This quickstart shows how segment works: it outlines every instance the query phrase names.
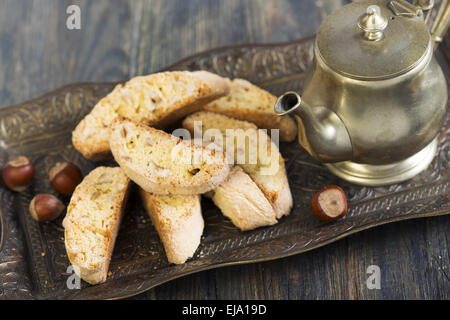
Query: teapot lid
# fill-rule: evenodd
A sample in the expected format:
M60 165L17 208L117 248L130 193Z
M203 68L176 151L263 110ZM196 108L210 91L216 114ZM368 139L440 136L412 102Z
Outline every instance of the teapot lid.
M316 52L330 68L346 76L358 79L374 80L390 78L404 73L415 67L426 55L428 49L431 45L431 38L423 19L423 12L405 1L368 0L349 4L335 11L324 20L319 29L316 40Z

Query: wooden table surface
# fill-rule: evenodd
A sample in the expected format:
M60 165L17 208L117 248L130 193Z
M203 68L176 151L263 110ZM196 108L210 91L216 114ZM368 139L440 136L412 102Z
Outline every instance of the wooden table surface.
M113 0L0 0L0 107L24 101L66 84L82 81L119 81L138 75L154 72L188 55L214 47L240 43L264 43L294 40L314 34L323 18L348 1L334 0L195 0L188 1L170 0ZM319 249L299 255L274 261L216 269L195 274L169 282L135 297L139 299L416 299L450 299L450 262L449 243L450 215L389 224L359 233ZM81 10L81 30L67 30L67 6L77 4ZM381 289L368 289L366 283L368 276L366 270L371 265L379 265L381 273Z

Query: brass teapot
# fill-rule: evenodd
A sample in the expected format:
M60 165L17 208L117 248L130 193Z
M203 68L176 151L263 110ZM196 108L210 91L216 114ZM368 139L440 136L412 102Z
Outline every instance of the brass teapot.
M371 186L389 185L409 179L426 169L433 159L437 148L437 136L446 117L448 95L445 77L433 54L435 45L445 33L450 19L448 0L443 0L431 33L427 29L427 23L434 1L415 1L414 5L402 0L387 1L383 0L367 0L346 5L334 12L324 20L319 29L314 46L314 63L305 80L302 96L295 92L288 92L278 98L274 110L280 116L293 113L298 123L298 141L315 158L323 162L337 176L354 183Z

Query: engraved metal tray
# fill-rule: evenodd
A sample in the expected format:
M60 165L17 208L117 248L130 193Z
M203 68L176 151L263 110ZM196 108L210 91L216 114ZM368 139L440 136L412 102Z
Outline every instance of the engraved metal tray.
M337 178L300 148L296 143L281 144L280 149L287 162L287 170L295 205L290 216L283 218L277 225L246 232L239 232L208 199L202 200L205 228L201 243L193 258L183 265L169 264L157 234L143 209L134 187L117 240L110 267L110 275L105 283L93 286L82 282L80 290L67 288L69 262L64 249L62 218L48 223L36 223L28 213L28 204L35 193L53 193L46 174L57 161L71 161L79 165L85 175L98 164L83 158L71 145L71 131L96 102L114 88L114 83L80 83L64 87L32 100L0 110L0 167L10 158L19 155L26 155L35 163L37 175L34 183L26 192L19 194L10 191L0 182L0 299L29 298L83 299L90 298L101 299L131 296L175 278L203 270L229 265L275 259L311 250L365 229L391 222L414 218L450 214L450 184L449 165L450 135L449 115L439 138L439 150L433 162L426 171L405 183L375 188L353 185ZM305 73L312 61L313 37L289 43L268 45L245 45L216 49L187 58L167 69L174 70L209 70L224 76L245 78L277 94L293 89L300 90ZM345 218L333 223L320 222L310 211L310 200L314 191L329 183L342 186L349 198L349 212ZM448 56L440 52L440 63L448 76Z

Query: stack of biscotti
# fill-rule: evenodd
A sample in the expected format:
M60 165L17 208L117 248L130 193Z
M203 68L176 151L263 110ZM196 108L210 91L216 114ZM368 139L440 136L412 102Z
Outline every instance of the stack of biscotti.
M205 71L191 72L183 72L166 72L153 74L146 76L135 77L123 85L117 85L114 90L96 104L92 110L77 126L72 134L72 140L74 147L87 158L95 160L105 159L110 156L109 137L109 126L116 118L123 117L145 124L161 128L201 108L206 104L229 93L229 80Z
M167 161L159 159L153 160L145 155L140 160L147 159L146 167L152 174L148 177L138 177L139 171L123 162L119 161L125 169L100 167L91 172L78 187L72 197L64 223L66 250L76 272L86 281L93 284L105 281L112 252L126 200L130 176L135 180L142 181L145 189L159 193L178 192L193 195L167 197L145 193L142 197L164 243L170 262L182 263L196 251L203 229L203 224L198 193L212 189L226 179L230 168L225 162L225 156L218 153L209 157L218 161L210 166L204 165L197 168L169 166L175 171L170 172L171 177L164 177L165 171L162 167ZM160 127L170 124L229 92L229 80L208 72L183 72L160 73L134 78L123 85L119 85L96 105L93 109L78 125L72 135L73 146L87 158L95 160L105 159L111 155L110 146L110 127L113 122L125 118L144 124ZM155 151L164 153L164 147L177 147L181 140L155 129L148 128L154 132L153 138L143 134L148 138L143 145L149 144L155 138L162 150ZM186 175L178 174L184 170L188 170ZM184 181L185 176L194 178ZM169 217L178 214L177 218Z
M65 230L65 244L67 253L75 272L85 281L92 284L100 283L106 280L109 264L125 206L130 180L119 167L98 167L87 175L74 191L63 222L63 226Z
M233 154L234 163L240 166L252 179L261 190L272 205L277 219L289 213L293 205L293 201L286 173L284 161L277 147L266 133L249 122L239 120L219 114L208 112L198 112L183 119L183 126L194 135L194 131L203 132L203 137L207 142L214 141L215 145L220 145L228 154ZM215 130L218 130L222 137L217 137Z
M83 279L91 283L105 282L109 262L125 204L129 181L135 182L139 187L144 206L152 221L164 247L169 262L179 264L192 257L199 245L204 226L200 203L200 194L210 194L214 202L235 225L243 231L275 224L280 217L288 214L292 206L292 198L286 176L283 158L267 134L258 128L280 129L280 139L290 141L295 138L296 131L295 124L289 117L278 118L273 112L274 96L244 80L236 79L232 81L204 71L194 72L165 72L132 79L123 85L119 85L96 105L93 109L78 125L71 136L76 149L89 159L98 160L112 155L121 168L97 168L84 179L73 195L64 224L66 239L66 247L70 260ZM217 129L224 140L229 139L225 129L242 129L258 136L264 143L256 145L256 149L248 148L254 144L232 143L230 150L220 150L226 145L210 139L207 146L181 139L160 130L186 116L183 126L193 131L193 121L202 120L204 129ZM242 155L246 158L256 158L256 163L240 163L232 165ZM212 108L220 114L196 111ZM246 135L238 133L237 141ZM234 118L249 120L240 121Z
M168 261L176 264L183 263L194 254L199 244L203 229L203 219L201 215L200 200L200 194L211 191L220 185L229 176L230 168L225 153L209 149L190 141L184 141L170 134L127 119L118 119L111 125L110 144L112 153L116 161L130 178L141 187L141 195L145 207L157 231L165 249ZM198 161L192 157L197 154L199 157Z

